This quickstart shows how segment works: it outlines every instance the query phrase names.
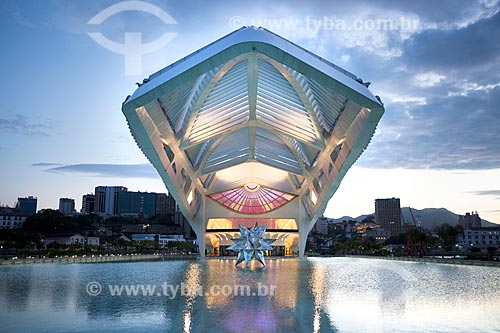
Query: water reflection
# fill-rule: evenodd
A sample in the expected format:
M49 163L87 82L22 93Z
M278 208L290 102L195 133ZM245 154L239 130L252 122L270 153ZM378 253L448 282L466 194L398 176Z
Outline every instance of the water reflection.
M0 267L0 321L4 332L43 332L64 331L91 332L98 331L119 332L123 331L146 332L234 332L245 331L264 332L275 331L298 332L477 332L497 332L500 325L500 270L495 268L428 264L341 258L318 258L306 260L283 259L269 260L265 270L256 265L246 268L234 268L234 260L214 259L203 261L185 261L87 264L55 264ZM142 284L160 287L165 283L179 287L176 297L165 296L162 289L158 289L149 296L111 296L107 285ZM88 296L85 287L91 281L99 282L103 287L101 296ZM249 286L251 294L234 294L237 286ZM276 287L272 295L270 289Z
M400 317L404 315L406 302L406 295L405 293L407 280L400 274L391 270L383 268L379 268L376 272L376 280L379 292L379 307L384 317L392 316ZM388 281L392 281L389 284Z
M311 280L303 277L314 276L313 280L322 281L321 272L312 273L314 266L310 261L290 260L270 260L265 270L258 265L253 265L248 268L242 268L234 267L234 260L220 259L213 259L199 263L195 271L201 274L195 275L189 268L184 280L189 281L195 276L201 285L204 292L203 297L197 297L186 302L187 316L184 322L184 332L190 324L191 331L196 332L211 330L215 332L226 331L230 332L247 331L267 332L281 330L292 332L306 332L311 330L314 317L319 325L319 321L328 322L328 315L318 309L321 302L321 293L325 290L319 286L311 293ZM329 328L329 323L324 325ZM236 295L237 290L241 292Z
M32 283L31 277L32 273L32 268L28 268L24 271L18 267L7 267L4 271L8 271L15 278L9 279L0 278L0 300L4 301L10 304L10 308L14 311L21 311L26 308L29 301L29 297ZM19 274L19 270L24 272L27 274Z
M184 280L186 283L186 292L187 292L184 309L183 322L183 329L184 333L190 332L192 328L192 314L193 304L197 295L199 291L200 283L200 276L202 273L201 268L199 263L193 263L189 265L189 266L185 275Z

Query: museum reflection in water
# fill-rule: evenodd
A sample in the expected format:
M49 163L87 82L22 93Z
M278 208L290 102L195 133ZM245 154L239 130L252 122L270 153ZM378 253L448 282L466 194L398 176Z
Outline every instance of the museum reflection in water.
M11 332L23 332L44 329L48 331L65 331L69 329L82 332L127 330L161 332L238 331L354 332L361 331L434 331L453 321L452 332L485 331L500 326L500 271L492 268L401 263L378 260L339 258L319 259L269 259L264 270L256 263L248 268L235 268L233 259L211 259L203 261L179 261L89 264L53 264L0 267L0 319L5 330ZM107 285L140 285L155 285L157 289L149 296L143 296L140 289L137 296L112 296ZM88 282L98 282L103 287L99 296L90 296L86 290ZM170 291L166 297L161 288L165 284L179 288L175 297ZM441 318L450 318L444 324Z
M31 318L46 316L44 322L53 328L62 327L66 321L72 326L90 324L101 322L101 327L113 321L115 326L122 327L142 325L154 330L173 329L189 332L210 328L216 331L275 330L282 329L310 331L313 326L319 330L321 324L329 331L333 329L326 313L323 313L319 304L324 287L320 284L325 280L310 261L284 259L268 260L265 270L256 263L248 268L239 268L234 266L235 261L228 259L213 259L204 261L186 261L69 265L41 265L2 267L0 283L0 305L3 321L15 332L18 319L23 315L27 321ZM140 284L157 286L160 294L156 292L151 296L124 296L111 296L107 284ZM86 284L96 281L104 288L99 296L88 296ZM170 292L166 297L160 288L164 284L183 287L183 295L180 288L173 299ZM309 283L315 284L312 291Z

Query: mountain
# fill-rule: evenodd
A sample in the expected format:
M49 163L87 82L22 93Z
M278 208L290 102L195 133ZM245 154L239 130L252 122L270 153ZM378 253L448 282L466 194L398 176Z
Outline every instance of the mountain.
M459 215L452 212L444 208L428 208L420 210L408 207L402 207L402 214L403 224L406 220L406 223L412 224L414 223L413 216L416 221L420 220L423 227L428 229L432 229L438 226L446 223L450 225L454 226L458 225ZM486 220L482 218L481 223L482 227L498 226L498 224L493 223Z
M409 224L413 224L415 223L412 217L412 213L416 221L420 220L423 228L429 229L433 229L438 226L446 223L452 226L456 226L458 223L459 215L452 212L444 208L428 208L420 210L408 207L402 207L402 215L403 223Z
M408 207L401 207L403 223L413 224L416 221L420 220L423 228L432 229L438 226L446 223L453 226L458 224L459 215L452 212L444 208L427 208L420 210ZM335 224L346 220L354 220L359 222L369 215L373 215L375 213L362 215L355 218L347 216L331 219ZM500 225L482 219L482 226L485 227L499 226Z
M359 222L361 221L369 215L371 214L364 214L366 215L361 215L355 218L353 217L348 216L344 216L339 218L330 218L330 221L333 221L333 223L339 223L344 221L353 220Z

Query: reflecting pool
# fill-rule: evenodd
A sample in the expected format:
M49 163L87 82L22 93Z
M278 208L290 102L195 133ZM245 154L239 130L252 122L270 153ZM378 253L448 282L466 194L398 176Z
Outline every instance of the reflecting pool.
M500 332L500 268L388 261L375 259L335 258L311 258L306 260L292 259L266 259L266 269L260 269L258 264L247 269L234 267L235 260L211 259L204 261L168 261L85 264L39 264L0 267L0 332L274 332Z

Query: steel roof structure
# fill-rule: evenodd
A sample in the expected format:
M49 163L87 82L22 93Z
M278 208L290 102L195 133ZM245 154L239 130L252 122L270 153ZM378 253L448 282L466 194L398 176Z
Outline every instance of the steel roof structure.
M317 218L321 216L345 174L367 146L384 111L383 105L378 97L373 96L362 81L354 75L294 44L262 28L244 27L214 42L152 75L123 103L122 109L137 144L157 170L163 181L196 232L202 258L211 240L206 234L206 227L210 218L239 218L253 216L257 218L294 218L298 226L298 237L294 241L303 256L307 235Z

